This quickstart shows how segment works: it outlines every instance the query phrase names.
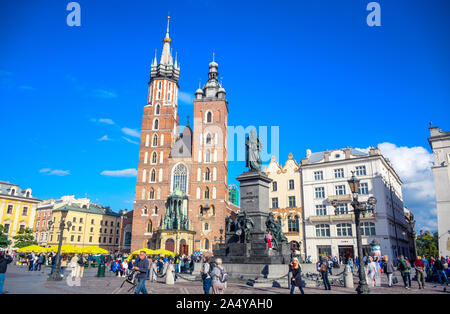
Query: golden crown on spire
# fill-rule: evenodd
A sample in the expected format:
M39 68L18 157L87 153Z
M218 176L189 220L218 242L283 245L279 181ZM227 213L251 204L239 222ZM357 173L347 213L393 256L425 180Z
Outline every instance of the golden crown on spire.
M171 43L171 40L169 36L169 31L170 17L170 13L167 18L167 29L166 36L163 40L163 42L166 42Z

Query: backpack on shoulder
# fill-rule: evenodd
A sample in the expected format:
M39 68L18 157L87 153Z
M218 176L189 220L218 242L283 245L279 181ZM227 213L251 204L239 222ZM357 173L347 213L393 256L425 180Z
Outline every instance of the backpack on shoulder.
M226 283L228 279L228 275L226 271L222 268L220 268L220 274L219 281L222 283Z

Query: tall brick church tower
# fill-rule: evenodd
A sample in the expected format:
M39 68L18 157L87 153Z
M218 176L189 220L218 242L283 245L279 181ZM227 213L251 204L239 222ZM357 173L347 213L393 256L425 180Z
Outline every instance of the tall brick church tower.
M239 209L228 201L227 174L227 138L228 106L225 90L218 81L218 64L213 60L209 65L208 81L203 88L195 91L193 129L189 126L189 120L183 131L179 135L178 96L178 82L180 71L177 60L173 60L169 30L169 16L166 35L163 41L163 50L158 64L156 52L151 67L147 104L144 108L133 219L132 238L132 251L143 248L165 248L176 252L189 253L200 251L207 254L212 252L213 244L220 242L221 232L224 228L225 217ZM155 234L164 227L163 221L168 205L168 197L175 194L183 198L182 211L189 222L189 231L195 231L194 241L190 241L182 236L176 236L165 238L162 243L156 243Z

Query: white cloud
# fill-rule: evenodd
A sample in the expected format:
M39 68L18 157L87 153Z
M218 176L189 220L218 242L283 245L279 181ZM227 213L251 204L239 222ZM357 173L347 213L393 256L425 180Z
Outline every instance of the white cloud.
M99 139L97 140L100 141L110 141L111 139L106 135L105 135Z
M134 144L139 145L139 143L128 138L123 136L122 138L126 140L128 142Z
M437 221L434 184L431 168L433 161L433 154L428 152L424 147L412 147L400 146L390 143L382 143L378 145L382 154L392 162L395 170L403 182L403 197L405 205L414 213L417 224L417 230L424 229L436 230L437 226Z
M117 98L118 96L116 92L112 91L110 91L102 89L96 89L91 92L92 96L100 98L109 99Z
M65 176L70 174L70 172L69 170L65 170L55 169L53 170L49 168L46 168L42 169L38 172L48 175Z
M104 123L112 125L116 123L112 120L107 118L101 118L97 120L99 121L98 122Z
M140 134L138 130L137 129L133 129L124 127L124 128L121 129L123 133L124 133L130 136L137 137L135 138L140 138Z
M179 101L184 103L187 104L192 104L194 99L192 95L191 94L186 92L180 91L178 97Z
M112 171L110 170L106 170L101 172L101 175L105 176L120 177L136 177L137 175L137 170L133 168L132 169L116 170Z

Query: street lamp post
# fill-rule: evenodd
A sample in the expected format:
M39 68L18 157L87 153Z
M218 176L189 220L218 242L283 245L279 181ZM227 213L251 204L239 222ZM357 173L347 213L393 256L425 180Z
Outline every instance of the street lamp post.
M50 281L60 281L62 280L61 271L61 262L60 258L61 252L61 248L63 241L63 234L66 227L67 226L68 231L69 231L72 224L69 220L66 224L65 219L67 215L68 211L69 210L61 210L61 219L59 225L59 232L60 230L58 249L56 256L56 264L52 274L48 277L49 282ZM53 221L49 221L48 224L52 228L54 229Z
M358 286L355 290L360 294L367 294L371 292L367 284L366 274L365 273L364 264L362 260L363 255L362 240L361 235L360 224L361 214L363 217L367 213L374 213L375 205L377 201L374 197L370 197L366 203L358 202L359 186L360 181L355 175L353 170L352 172L352 177L348 181L352 195L351 205L352 205L355 218L356 231L357 247L358 254L359 258L359 282ZM337 200L333 200L331 203L334 208L335 206L335 214L338 214L338 209L339 203Z

